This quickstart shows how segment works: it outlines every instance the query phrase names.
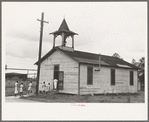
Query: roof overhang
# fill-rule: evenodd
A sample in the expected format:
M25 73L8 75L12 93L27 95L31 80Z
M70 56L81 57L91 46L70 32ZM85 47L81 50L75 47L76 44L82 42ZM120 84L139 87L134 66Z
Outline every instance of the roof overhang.
M56 31L48 34L51 35L49 34L57 35L61 35L63 32L67 34L65 35L77 35L79 34L72 32L74 31L62 30L58 30Z
M50 50L47 54L42 57L40 63L42 63L42 61L43 61L57 50L63 53L72 59L78 62L80 62L78 60L68 55L64 52L62 51L64 50L59 49L61 48L55 47L54 48ZM37 62L33 65L38 65L38 60Z

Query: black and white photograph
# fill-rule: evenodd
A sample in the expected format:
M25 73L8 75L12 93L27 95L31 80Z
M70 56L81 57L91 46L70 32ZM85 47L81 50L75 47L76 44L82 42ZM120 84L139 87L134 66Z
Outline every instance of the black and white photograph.
M148 94L147 63L147 2L62 2L25 2L2 2L2 65L3 73L2 87L3 119L6 120L89 120L147 120L147 98ZM85 115L82 113L86 111Z

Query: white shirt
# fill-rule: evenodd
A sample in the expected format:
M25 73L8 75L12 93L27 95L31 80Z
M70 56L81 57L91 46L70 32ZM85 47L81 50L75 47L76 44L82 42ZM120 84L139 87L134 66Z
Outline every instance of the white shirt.
M32 83L31 84L30 82L29 87L32 87Z
M29 90L31 90L32 84L33 83L29 83L28 91Z
M56 79L54 79L54 83L58 82L58 80Z
M45 92L46 88L46 84L43 84L42 87L42 88Z
M18 83L15 83L15 87L17 87Z
M46 91L49 91L50 90L50 86L49 83L46 87Z
M18 92L18 87L17 89L18 83L15 83L15 94L19 93Z
M23 85L21 83L20 88L20 92L23 92Z

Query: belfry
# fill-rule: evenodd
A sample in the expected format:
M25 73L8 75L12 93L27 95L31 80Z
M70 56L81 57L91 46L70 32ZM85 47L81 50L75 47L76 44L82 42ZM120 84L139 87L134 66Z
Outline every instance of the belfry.
M62 43L61 46L58 47L65 50L66 49L71 49L72 48L74 51L74 35L78 35L79 34L72 32L74 31L70 31L65 19L66 18L64 18L58 30L54 32L53 32L49 34L53 34L53 49L55 46L55 40L57 36L61 35L62 39ZM69 37L73 38L72 39L72 47L68 47L66 45L67 41L66 43L66 39Z

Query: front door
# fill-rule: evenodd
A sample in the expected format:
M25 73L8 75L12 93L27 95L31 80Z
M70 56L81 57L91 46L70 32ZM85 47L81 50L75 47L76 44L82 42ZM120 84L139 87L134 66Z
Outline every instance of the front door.
M59 76L58 81L58 90L63 90L64 82L64 71L59 71L59 75L58 78Z
M58 80L59 78L59 65L54 65L54 76L53 80L56 79ZM53 84L53 89L54 87L54 82Z

